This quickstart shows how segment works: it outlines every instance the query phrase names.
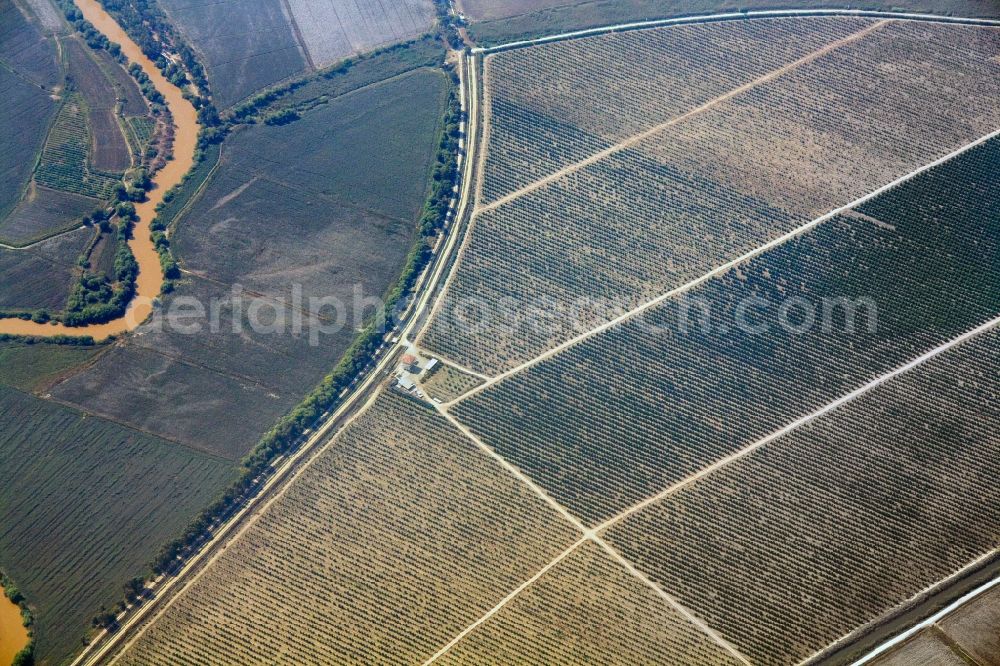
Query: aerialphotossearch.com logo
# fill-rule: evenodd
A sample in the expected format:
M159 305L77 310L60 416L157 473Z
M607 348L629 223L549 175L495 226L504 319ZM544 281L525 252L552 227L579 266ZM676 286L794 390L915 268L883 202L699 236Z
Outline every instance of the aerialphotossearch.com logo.
M447 326L453 333L471 336L497 335L504 336L530 335L557 338L584 334L610 322L636 327L650 335L689 336L847 334L876 334L878 326L878 307L874 298L838 296L809 297L797 295L775 299L755 295L732 301L719 302L683 294L645 308L625 299L604 299L584 297L567 301L541 296L526 300L506 297L493 301L476 297L458 298L447 296L436 313L435 325ZM175 295L156 307L154 316L143 328L169 331L180 335L217 334L272 336L287 335L306 338L311 346L323 344L324 338L372 326L384 333L400 322L410 302L404 298L390 309L380 295L367 294L362 284L356 284L337 295L305 295L302 284L293 284L285 297L256 294L237 284L227 294L206 300L190 295Z

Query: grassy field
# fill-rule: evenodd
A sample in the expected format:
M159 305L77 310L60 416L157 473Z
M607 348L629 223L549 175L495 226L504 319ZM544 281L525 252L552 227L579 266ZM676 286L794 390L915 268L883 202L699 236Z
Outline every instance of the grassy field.
M19 342L0 342L0 384L26 392L36 393L42 392L66 373L81 365L90 361L103 348L90 346L27 344Z
M395 393L385 393L324 452L216 563L158 619L129 651L114 663L152 665L194 662L227 664L290 663L419 663L573 541L573 530L558 515L433 411Z
M926 13L984 18L1000 18L1000 7L992 0L866 0L859 2L838 2L829 0L683 0L667 2L661 0L504 0L463 0L461 4L471 20L476 21L468 30L479 45L489 45L614 24L691 15L750 10L783 9L849 8Z
M128 578L146 573L146 566L159 544L179 534L200 508L222 490L232 473L232 464L9 388L1 387L0 396L0 511L5 518L0 531L0 563L30 602L35 616L36 658L42 663L57 664L78 649L92 617L102 605L113 606L122 596L122 585ZM56 356L47 355L44 362L49 370L68 360L61 348ZM6 368L11 349L4 348L4 381L24 381Z
M81 226L83 217L90 214L101 206L101 202L93 197L55 190L37 185L32 185L10 215L0 221L0 242L15 246L27 245L67 229Z
M219 326L214 333L207 318L194 336L161 324L162 317L153 318L125 346L53 390L60 398L186 444L237 459L247 452L278 417L290 409L335 365L356 334L354 288L360 288L364 296L381 297L397 277L411 244L424 200L447 89L441 72L422 69L331 99L284 126L257 125L237 131L225 141L219 166L187 213L174 218L192 193L184 192L164 213L164 219L176 219L172 244L183 268L190 271L164 301L168 309L176 299L193 297L205 305L230 299L235 285L271 306L286 304L289 327L254 332L245 306L237 320L243 331L234 331L232 307L220 308ZM302 309L308 311L310 297L340 299L346 325L311 344L308 332L291 331L293 284L301 287ZM184 189L193 190L212 168L207 161ZM328 329L334 329L332 307L316 313ZM243 406L239 414L232 411L234 402Z
M884 25L870 34L858 35L876 24L863 19L780 19L671 28L611 35L495 54L486 60L487 96L492 109L484 174L483 201L442 311L423 340L430 349L485 374L495 374L705 273L1000 127L1000 112L993 101L1000 95L1000 64L994 58L996 29L904 23ZM851 34L858 38L747 89L747 83ZM465 303L475 303L485 315L467 323ZM638 80L648 71L665 73L647 88ZM568 169L560 177L541 181L560 169ZM503 314L513 308L520 319Z
M439 661L445 665L473 664L503 666L510 664L601 664L627 666L637 664L664 664L735 665L740 663L668 605L652 590L626 571L599 546L586 541L501 611L468 635Z
M877 620L908 599L1000 545L995 518L1000 507L1000 494L993 480L1000 471L1000 462L994 454L1000 415L996 402L1000 361L1000 334L995 330L971 340L648 507L612 528L607 538L641 569L760 664L795 664L866 622Z
M420 381L421 386L431 398L446 402L454 399L481 384L483 380L458 370L447 364L440 363L429 375L425 377Z

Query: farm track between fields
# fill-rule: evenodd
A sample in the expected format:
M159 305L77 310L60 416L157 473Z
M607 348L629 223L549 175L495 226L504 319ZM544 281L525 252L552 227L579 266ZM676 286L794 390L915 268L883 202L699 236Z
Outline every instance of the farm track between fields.
M739 95L778 78L818 59L842 47L857 41L887 25L888 21L883 20L838 40L834 41L811 53L714 98L695 108L625 139L584 159L567 166L496 200L475 209L476 214L484 213L516 200L566 176L577 172L610 156L634 146L668 128L674 126L709 110Z
M108 663L137 640L153 622L225 552L227 545L249 530L267 507L281 497L310 464L335 442L333 435L364 412L380 393L381 381L389 372L395 359L409 345L408 336L428 319L428 307L449 265L449 257L455 252L463 223L467 217L473 161L466 155L459 155L459 171L463 174L457 198L453 203L454 214L442 247L418 281L408 310L403 314L397 342L387 348L368 374L358 378L356 385L333 412L295 452L274 463L275 470L261 485L254 495L244 502L233 515L215 529L210 539L172 576L158 578L152 590L153 596L137 609L128 609L119 629L112 635L102 632L70 665L79 666ZM475 87L476 74L471 62L463 60L464 66L459 68L461 104L467 118L463 128L466 146L476 145L477 97L467 92Z

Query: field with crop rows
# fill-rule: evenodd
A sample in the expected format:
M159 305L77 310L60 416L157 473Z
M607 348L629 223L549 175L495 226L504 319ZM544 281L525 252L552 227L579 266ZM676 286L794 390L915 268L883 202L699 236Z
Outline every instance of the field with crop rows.
M87 118L88 111L80 94L68 94L45 143L34 179L38 184L55 189L105 200L111 198L114 187L120 180L117 176L98 172L88 167L88 152L90 148L92 135L88 127Z
M1000 490L993 481L1000 470L997 429L1000 418L1000 334L994 329L936 358L637 513L611 529L607 540L759 664L790 664L799 662L862 624L879 618L896 606L1000 545Z
M384 45L407 40L426 32L431 28L434 13L432 0L392 0L376 3L367 3L356 0L329 0L322 4L310 0L288 0L292 19L314 66L323 67L346 57L362 53Z
M91 140L88 163L96 171L114 173L122 172L131 165L130 151L116 117L117 101L116 89L101 66L91 57L90 50L82 41L72 38L62 41L69 64L69 74L73 83L82 96L88 111L87 117Z
M490 132L483 185L484 199L443 308L423 340L430 349L485 374L496 374L726 262L995 130L1000 124L1000 63L995 59L1000 29L827 18L823 19L774 19L668 28L603 36L499 53L486 58ZM645 90L636 80L648 71L664 72L660 81ZM522 316L532 308L544 315L541 322ZM526 183L565 168L560 178ZM760 63L724 70L727 61ZM772 78L741 89L767 71ZM781 69L810 53L812 60ZM700 60L711 75L702 84ZM624 139L613 152L598 152ZM744 49L761 56L736 57ZM522 320L503 314L512 308ZM784 46L767 51L772 40ZM535 171L526 162L545 165Z
M175 26L179 28L190 46L196 50L206 70L216 104L222 109L229 106L258 90L306 70L307 62L289 22L284 3L270 0L224 0L220 2L201 0L162 0L161 5Z
M846 18L781 19L685 25L652 30L615 33L488 55L483 66L490 113L490 129L483 184L483 202L489 203L600 150L696 108L763 75L871 25L870 20Z
M102 605L113 606L122 596L122 584L133 576L143 574L156 546L178 535L200 509L222 490L233 471L230 463L9 388L0 387L0 512L5 517L0 530L0 562L32 604L35 618L36 658L42 663L60 663L78 648L92 617ZM0 381L31 382L38 380L6 376L6 370ZM6 367L8 349L2 355Z
M920 354L1000 313L998 222L1000 218L1000 184L994 174L1000 159L1000 140L993 140L909 182L903 191L913 203L898 214L875 200L866 210L883 214L883 218L842 216L821 225L723 275L507 379L458 404L454 412L489 444L532 476L581 517L596 522ZM846 299L857 306L853 332L834 302L823 299ZM781 304L795 298L801 304L786 312L788 327L780 320ZM813 327L801 330L808 310L815 319Z
M167 309L178 299L195 297L202 304L222 303L214 330L207 315L195 335L170 326L159 315L142 327L129 343L53 390L54 394L85 409L146 429L165 437L236 459L245 454L276 419L295 405L335 365L360 328L364 302L355 298L381 297L396 278L410 246L425 197L447 91L446 79L437 71L422 69L327 100L286 126L256 125L236 132L225 141L217 168L209 161L197 168L196 179L163 213L164 220L174 222L173 249L183 266L191 271L163 301ZM263 323L270 324L272 307L285 307L284 326L255 330L248 319L251 296L263 297ZM213 174L187 213L176 215L211 170ZM234 331L232 299L234 286L245 291ZM313 310L323 330L311 341L308 320ZM338 305L324 300L310 310L310 298L337 299ZM300 305L293 305L293 285L300 286ZM296 333L292 317L301 317L304 327Z
M843 8L849 5L824 0L673 0L667 4L659 0L542 0L460 0L456 4L472 22L467 31L479 45L487 46L573 31L619 24L668 18L750 10ZM874 10L913 12L965 17L1000 18L1000 6L991 0L864 0L850 3L851 8Z
M12 0L0 0L0 116L5 119L0 125L0 220L17 204L35 166L35 157L43 144L49 124L58 105L52 98L52 88L62 81L54 39L44 34L37 20L27 20Z
M439 363L438 367L428 376L421 380L420 385L431 398L444 402L452 400L481 384L483 380L463 372L447 364Z
M497 614L463 639L438 662L445 665L471 664L505 666L512 664L615 664L623 666L638 664L666 664L735 665L741 663L669 606L651 589L629 573L597 544L588 541L584 543Z
M76 261L95 233L89 229L82 229L41 242L26 249L15 250L0 248L0 273L4 278L0 283L0 310L21 311L45 308L51 311L60 311L65 306L77 267Z
M307 663L419 663L571 543L575 536L568 523L428 407L389 391L349 426L254 524L114 663L150 665L188 662L210 664Z

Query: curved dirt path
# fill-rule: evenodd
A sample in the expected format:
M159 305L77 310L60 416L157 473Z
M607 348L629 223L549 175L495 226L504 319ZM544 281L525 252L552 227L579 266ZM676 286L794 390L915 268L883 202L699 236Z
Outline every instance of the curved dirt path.
M147 200L136 204L137 221L129 245L140 268L136 282L136 293L122 317L102 324L72 327L56 323L40 323L12 318L0 319L0 334L24 335L50 337L60 335L81 336L88 335L99 340L135 329L149 317L153 310L155 299L159 296L164 277L157 252L150 237L150 225L156 214L155 208L162 200L165 192L180 182L193 165L199 127L196 112L191 103L183 97L182 91L167 80L153 63L96 0L74 0L84 17L111 41L119 44L124 55L133 63L138 63L156 88L163 96L173 118L175 129L172 159L153 176L154 188L149 192Z

